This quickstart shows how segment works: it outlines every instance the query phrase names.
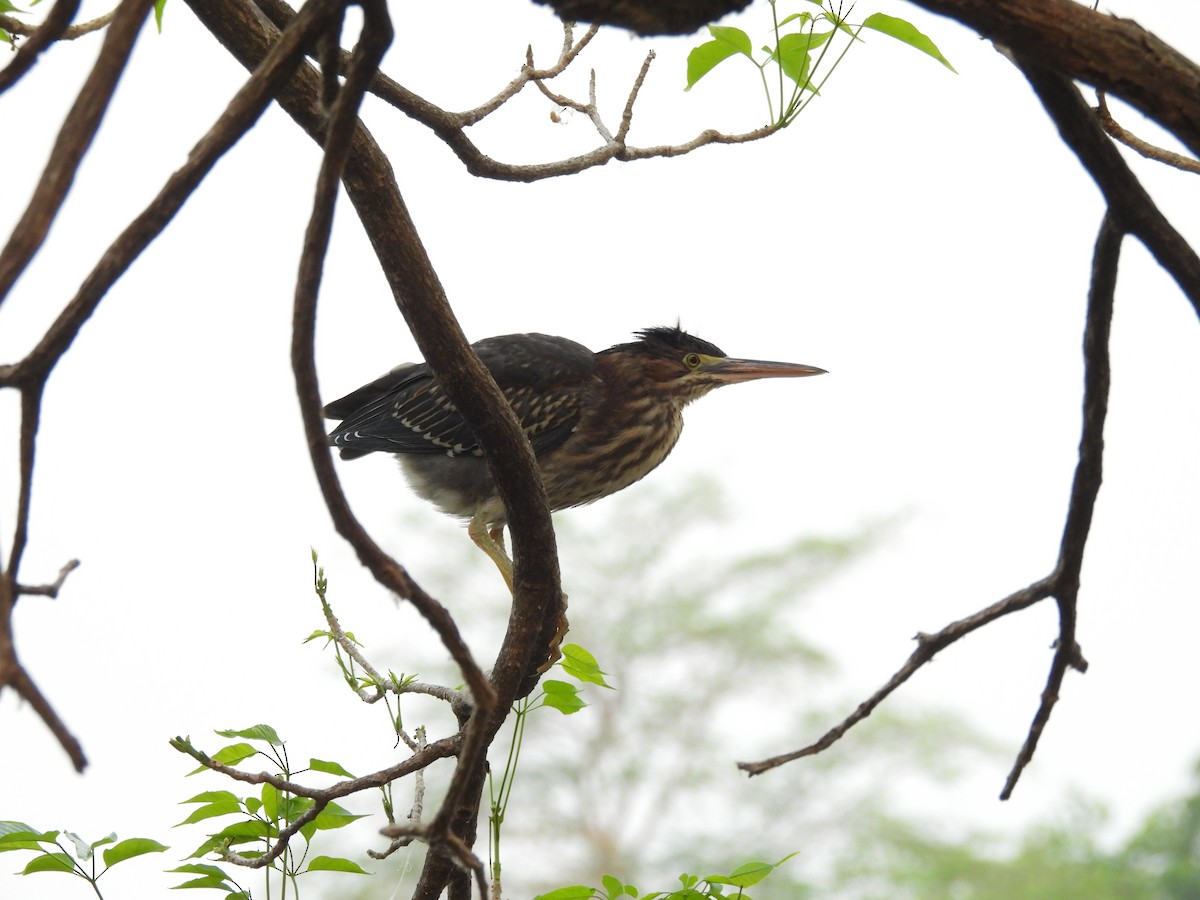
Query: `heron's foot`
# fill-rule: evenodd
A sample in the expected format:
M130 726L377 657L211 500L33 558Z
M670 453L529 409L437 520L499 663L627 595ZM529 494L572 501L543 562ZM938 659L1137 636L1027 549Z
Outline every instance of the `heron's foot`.
M490 529L484 523L472 518L468 524L468 534L478 547L485 552L498 568L511 595L514 591L513 572L513 564L505 549L503 535L503 525Z

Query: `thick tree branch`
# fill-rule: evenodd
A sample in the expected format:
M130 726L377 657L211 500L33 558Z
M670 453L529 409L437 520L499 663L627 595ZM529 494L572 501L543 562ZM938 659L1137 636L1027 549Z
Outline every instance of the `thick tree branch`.
M541 481L530 449L499 389L471 350L454 317L398 189L389 162L361 123L355 130L342 181L371 240L398 305L427 361L439 375L449 397L468 419L484 450L506 510L513 543L516 588L509 628L491 673L495 704L483 695L467 729L451 789L453 806L446 804L428 829L434 836L448 821L454 833L472 843L484 770L483 750L497 731L518 691L531 689L558 619L557 608L561 602L554 537ZM194 13L244 66L254 68L277 37L247 0L189 1ZM314 139L324 142L326 123L320 105L321 77L304 67L276 96L283 109ZM417 890L438 893L455 870L446 853L431 853Z
M1062 75L1044 68L1023 53L1009 53L1010 57L1029 81L1062 137L1100 188L1110 209L1122 228L1139 239L1161 265L1175 280L1196 311L1200 316L1200 257L1161 212L1131 170L1112 141L1104 132L1080 91Z
M1053 69L1068 78L1081 80L1125 101L1174 134L1194 155L1200 155L1200 66L1133 21L1097 12L1074 0L910 0L916 5L956 20L1047 69Z

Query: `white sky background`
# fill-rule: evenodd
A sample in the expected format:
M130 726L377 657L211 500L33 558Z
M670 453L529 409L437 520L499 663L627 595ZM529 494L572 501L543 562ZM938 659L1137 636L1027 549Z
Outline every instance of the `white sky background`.
M790 132L753 146L705 148L683 159L623 164L527 186L474 180L433 136L374 101L367 112L466 332L473 338L528 329L568 335L598 349L674 319L735 355L809 362L831 371L823 378L721 390L689 410L685 438L654 481L716 473L738 507L724 554L785 536L837 534L902 513L895 539L806 602L804 632L841 661L841 677L819 687L856 702L904 662L916 630L932 631L1046 574L1055 558L1078 443L1083 309L1101 199L1015 69L971 32L902 3L879 0L859 8L907 17L934 38L960 75L880 35L855 52ZM391 637L399 615L332 533L304 452L286 349L294 275L318 161L317 149L276 109L220 165L174 223L109 295L48 384L24 582L49 581L68 558L83 560L57 601L24 598L15 613L21 659L89 753L90 769L80 778L31 711L0 697L0 816L47 828L156 837L187 852L201 834L168 831L187 811L174 803L208 787L180 779L192 767L165 744L176 733L219 747L210 730L270 721L306 756L387 764L388 744L375 711L351 714L328 658L298 641L322 622L309 588L308 547L318 546L354 631ZM1125 243L1116 307L1105 480L1084 570L1078 635L1091 671L1070 674L1046 734L1012 801L996 801L1009 761L921 801L994 829L1053 813L1075 786L1112 804L1120 828L1183 788L1200 740L1194 708L1200 531L1200 371L1195 313L1137 243ZM170 4L162 37L149 28L48 243L6 304L0 360L24 355L119 230L144 207L245 77L181 4ZM452 110L480 103L514 75L531 40L541 64L553 59L562 37L549 11L506 2L396 5L397 41L384 68L401 82ZM613 127L643 54L658 51L630 136L638 144L687 140L705 126L734 132L762 124L758 75L735 59L683 94L685 53L701 38L640 40L615 32L596 40L567 84L581 97L588 66L596 66L601 102ZM893 699L896 709L949 705L1017 752L1044 686L1057 619L1046 603L955 646ZM341 206L322 296L318 357L324 394L337 397L416 353L349 205ZM63 115L99 46L96 37L54 49L3 103L6 182L0 212L4 236L20 214ZM590 123L578 114L552 125L549 105L532 89L473 135L486 153L513 163L556 159L594 146ZM396 513L420 505L383 457L341 468L357 511L379 540L423 578ZM1200 7L1185 0L1112 4L1193 58L1200 56ZM1200 240L1194 177L1136 161L1145 184L1184 235ZM78 897L83 886L47 876L19 879L17 856L0 858L0 897ZM144 882L156 864L111 875L112 897L157 897L170 881ZM7 543L15 488L15 441L0 445ZM736 22L761 44L770 17L761 2ZM1155 140L1134 112L1117 107L1123 124ZM815 738L807 733L752 755L767 756ZM421 521L465 542L429 508ZM16 401L1 406L11 435ZM787 790L789 769L766 775Z

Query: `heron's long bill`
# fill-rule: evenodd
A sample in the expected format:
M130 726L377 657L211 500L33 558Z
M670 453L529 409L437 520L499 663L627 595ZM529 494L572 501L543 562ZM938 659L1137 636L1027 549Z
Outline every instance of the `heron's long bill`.
M826 370L813 366L783 362L730 358L723 358L705 366L707 372L716 376L725 383L735 383L764 378L800 377L827 374Z

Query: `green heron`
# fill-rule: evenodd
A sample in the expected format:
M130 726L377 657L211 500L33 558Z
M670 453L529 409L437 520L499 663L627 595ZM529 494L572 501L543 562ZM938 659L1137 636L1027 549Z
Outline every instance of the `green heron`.
M636 334L637 340L596 352L566 338L533 333L500 336L481 340L472 346L509 401L535 453L551 508L555 511L589 503L628 487L662 463L680 437L683 407L722 385L770 377L799 377L823 374L825 370L807 365L731 358L714 345L675 327L649 328ZM494 560L512 589L512 565L502 544L506 514L470 426L448 399L427 363L405 364L325 407L326 417L343 420L328 438L346 460L379 451L396 454L415 492L449 515L467 519L469 536Z

